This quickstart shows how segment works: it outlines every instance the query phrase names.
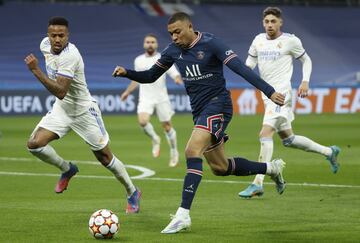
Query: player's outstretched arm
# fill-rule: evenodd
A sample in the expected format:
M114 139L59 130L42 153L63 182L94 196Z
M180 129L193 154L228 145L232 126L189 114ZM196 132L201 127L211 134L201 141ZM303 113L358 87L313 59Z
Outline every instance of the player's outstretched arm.
M138 83L135 81L131 81L131 82L127 88L121 95L121 97L120 97L122 101L126 100L129 95L130 94L138 87Z
M47 77L42 71L38 65L38 59L33 54L29 54L24 60L29 69L33 74L49 91L51 93L55 96L60 99L63 99L66 95L69 89L72 80L63 76L58 75L55 81Z
M281 94L276 92L274 88L265 81L242 62L239 58L235 57L234 57L226 64L230 69L241 76L247 81L260 90L269 98L275 103L279 105L283 105L284 103L285 97Z
M156 81L159 77L167 71L167 69L164 69L155 64L149 70L143 71L136 71L128 69L125 69L125 68L121 66L117 66L114 71L112 75L114 77L125 77L129 79L133 80L139 83L152 83Z

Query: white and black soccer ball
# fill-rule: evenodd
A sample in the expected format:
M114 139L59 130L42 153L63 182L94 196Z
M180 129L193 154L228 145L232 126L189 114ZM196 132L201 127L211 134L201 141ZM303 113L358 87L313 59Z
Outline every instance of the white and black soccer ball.
M90 232L95 238L100 239L109 239L113 237L119 230L120 226L120 223L118 218L111 210L105 209L100 209L92 214L89 220L89 230Z

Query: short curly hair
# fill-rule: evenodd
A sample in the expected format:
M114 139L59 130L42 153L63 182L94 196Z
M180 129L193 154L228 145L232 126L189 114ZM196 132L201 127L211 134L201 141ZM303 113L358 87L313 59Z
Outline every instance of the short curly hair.
M263 18L264 18L268 15L273 15L277 17L277 18L281 18L282 16L282 12L280 8L276 7L267 7L263 12Z
M65 18L60 16L56 16L51 18L50 17L48 24L48 26L53 25L60 25L68 27L69 25L68 20Z

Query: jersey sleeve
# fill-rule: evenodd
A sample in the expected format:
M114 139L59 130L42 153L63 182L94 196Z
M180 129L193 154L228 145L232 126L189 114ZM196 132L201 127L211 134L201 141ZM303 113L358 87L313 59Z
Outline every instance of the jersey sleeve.
M258 54L257 55L256 43L256 39L254 39L251 44L248 51L248 54L250 57L257 58Z
M165 70L166 71L173 65L174 61L171 55L171 45L170 45L167 47L162 51L160 59L159 58L155 64L156 65L161 68Z
M238 56L237 55L230 47L229 47L220 40L214 37L211 41L210 45L215 56L220 60L226 65L229 61Z
M61 54L59 60L59 64L57 72L57 75L63 76L70 79L73 79L75 74L75 71L78 65L79 59L79 57L74 53L67 52Z
M304 55L305 53L305 49L303 48L301 40L298 37L294 36L293 35L291 43L291 47L290 52L293 57L297 59L298 59Z

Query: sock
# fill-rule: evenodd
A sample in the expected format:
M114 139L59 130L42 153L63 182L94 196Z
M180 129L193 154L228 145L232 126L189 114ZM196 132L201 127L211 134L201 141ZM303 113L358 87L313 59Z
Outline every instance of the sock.
M226 175L246 176L250 175L259 174L266 174L267 168L267 164L269 163L260 163L252 161L250 161L244 158L237 157L233 157L228 159L229 163L228 168Z
M184 209L186 208L179 207L176 213L177 216L188 216L190 211L189 209Z
M134 193L136 189L131 180L127 172L123 163L113 155L113 158L109 165L106 166L106 168L110 170L120 182L124 185L127 192L128 196L130 196Z
M197 189L200 182L202 178L203 171L202 170L202 159L200 158L188 158L187 161L187 173L184 179L183 191L182 196L181 208L187 209L189 210L191 206L193 200Z
M67 162L57 154L55 150L50 145L46 145L46 146L35 149L28 149L32 154L41 160L49 164L53 165L57 167L63 172L67 172L70 168L70 166L68 162Z
M265 138L260 138L260 142L261 148L260 146L259 162L267 162L271 161L272 156L273 152L273 139L268 137L263 137ZM265 175L261 174L257 174L253 182L253 184L257 185L258 186L262 186L264 181Z
M274 163L270 162L267 162L263 164L266 164L266 175L271 175L269 176L273 175L278 174L278 167L277 169L274 165Z
M331 156L332 152L331 148L319 144L306 137L297 135L293 135L285 139L283 139L283 145L287 147L291 147L301 149L308 152L313 152L321 154L325 156Z
M143 128L144 131L146 135L147 135L154 140L157 138L158 138L158 136L155 131L151 123L149 121Z
M170 146L171 150L176 150L177 152L177 139L176 132L174 128L172 128L167 132L165 132L167 140Z

